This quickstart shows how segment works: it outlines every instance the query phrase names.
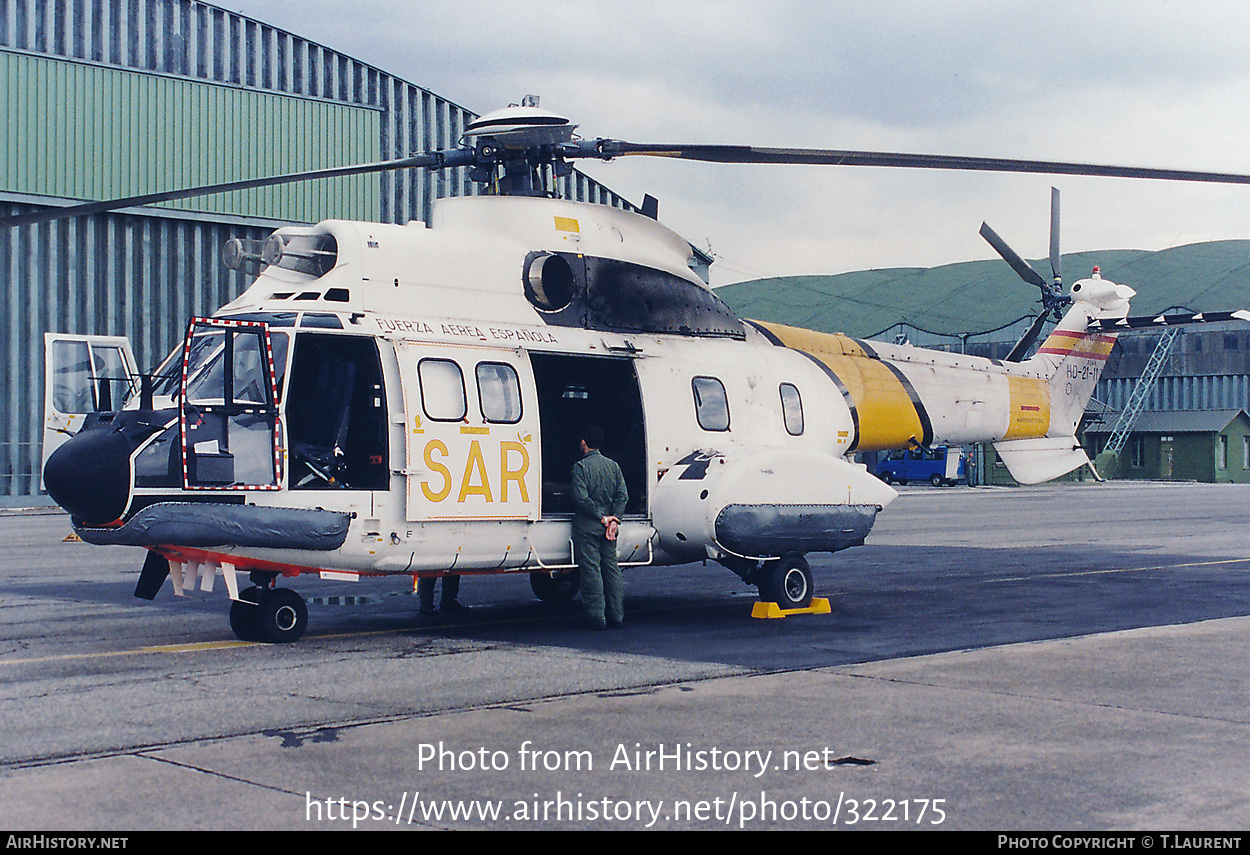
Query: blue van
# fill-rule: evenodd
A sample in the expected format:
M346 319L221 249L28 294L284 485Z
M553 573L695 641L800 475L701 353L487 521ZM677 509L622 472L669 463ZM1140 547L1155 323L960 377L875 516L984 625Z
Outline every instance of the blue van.
M894 451L878 463L874 474L888 484L896 483L904 486L913 481L927 481L935 487L951 485L962 482L967 483L968 478L963 449L957 448L936 447L931 449L911 449Z

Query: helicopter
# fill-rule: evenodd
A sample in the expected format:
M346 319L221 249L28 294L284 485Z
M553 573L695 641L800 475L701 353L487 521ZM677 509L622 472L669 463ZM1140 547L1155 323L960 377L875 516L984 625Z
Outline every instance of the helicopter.
M1058 191L1052 192L1051 282L1040 276L987 226L981 233L1022 278L1042 291L1042 312L1004 360L861 340L737 317L692 268L691 244L659 222L653 197L635 211L557 198L548 187L578 159L653 156L727 163L783 163L1004 171L1249 183L1250 176L1053 162L851 151L637 143L577 137L575 124L528 99L470 122L459 147L391 161L248 180L23 214L0 221L7 226L312 178L410 168L465 168L486 193L438 200L428 223L387 224L338 220L279 228L264 241L231 240L223 262L257 273L250 287L210 317L190 318L181 344L151 374L140 374L125 338L48 334L44 484L84 542L147 549L135 596L151 600L169 579L175 594L211 590L220 576L230 599L230 627L242 640L296 642L308 626L307 603L285 583L307 573L334 580L526 573L539 600L564 604L577 595L569 479L582 425L604 428L604 452L622 467L630 496L617 548L624 568L711 561L729 569L783 609L806 608L816 590L806 555L860 546L897 492L850 458L860 452L991 442L1017 482L1035 484L1092 464L1076 439L1076 428L1120 329L1170 321L1128 317L1132 289L1092 275L1063 288L1058 249ZM1177 323L1250 318L1240 312L1187 316ZM1056 325L1029 358L1048 320Z

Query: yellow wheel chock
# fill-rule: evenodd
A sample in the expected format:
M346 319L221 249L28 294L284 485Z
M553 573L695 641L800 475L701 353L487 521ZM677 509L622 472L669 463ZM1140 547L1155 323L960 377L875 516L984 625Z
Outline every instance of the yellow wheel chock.
M802 614L831 614L829 599L814 597L808 607L795 609L781 609L776 602L757 601L753 607L751 617L758 619L769 619L782 618Z

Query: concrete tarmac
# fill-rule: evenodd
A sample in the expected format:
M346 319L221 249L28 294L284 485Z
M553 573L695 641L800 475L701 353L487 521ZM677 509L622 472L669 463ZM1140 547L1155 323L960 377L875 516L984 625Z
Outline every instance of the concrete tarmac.
M1238 830L1249 823L1250 580L1245 523L1250 485L1116 484L1006 489L909 487L883 515L865 547L812 557L819 593L831 597L832 614L763 622L749 617L755 592L717 565L643 569L627 575L627 628L617 632L582 631L571 614L535 602L524 577L468 578L461 588L470 613L449 621L418 616L407 579L350 584L299 580L292 586L311 599L309 633L295 646L238 643L228 630L224 594L180 602L165 589L153 604L131 598L143 552L62 542L69 523L59 514L0 516L0 689L6 738L0 742L0 802L8 829L748 829Z

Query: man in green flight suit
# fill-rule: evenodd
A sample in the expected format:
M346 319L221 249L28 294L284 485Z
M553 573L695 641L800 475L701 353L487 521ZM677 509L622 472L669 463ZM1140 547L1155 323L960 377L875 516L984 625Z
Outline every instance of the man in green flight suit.
M579 574L579 584L587 621L594 628L619 627L623 625L623 581L617 558L616 536L628 499L625 479L618 464L600 453L603 435L601 428L591 425L579 433L579 447L583 456L573 465L571 490L575 513L572 523L572 535Z

